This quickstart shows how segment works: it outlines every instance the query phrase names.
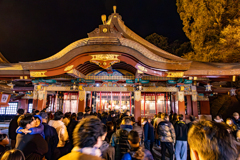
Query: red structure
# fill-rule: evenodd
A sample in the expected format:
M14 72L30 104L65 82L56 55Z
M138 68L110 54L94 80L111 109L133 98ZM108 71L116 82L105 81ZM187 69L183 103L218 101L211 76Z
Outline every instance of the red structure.
M27 102L27 106L31 103L33 108L41 110L47 107L47 111L53 111L59 110L75 112L83 112L86 106L90 106L93 111L119 110L123 111L130 108L137 120L142 116L146 116L151 117L158 112L175 112L186 116L193 115L197 116L201 114L210 115L209 96L216 93L227 93L230 88L221 88L218 82L223 81L230 81L234 80L235 76L240 74L240 66L236 64L204 63L191 61L178 57L155 46L139 36L128 28L124 23L121 16L114 10L106 22L103 18L103 24L88 34L88 38L82 39L72 43L59 52L48 58L36 61L28 62L21 62L13 64L4 61L0 65L0 79L6 84L12 84L11 91L15 91L11 94L24 95L17 102L28 99L32 102ZM30 111L22 102L20 106Z

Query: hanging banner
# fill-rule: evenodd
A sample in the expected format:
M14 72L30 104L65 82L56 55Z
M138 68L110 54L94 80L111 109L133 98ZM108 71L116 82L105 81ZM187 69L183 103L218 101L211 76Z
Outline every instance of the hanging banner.
M197 100L198 95L197 92L192 92L192 101L194 102L198 101Z
M7 103L8 101L8 99L9 95L7 94L2 94L1 99L1 103Z
M9 94L0 94L0 107L7 107L8 105L8 103L10 99L11 95Z
M180 91L182 92L178 92L178 101L183 102L184 102L184 91Z
M43 100L45 95L45 91L38 91L38 98L39 100Z
M136 91L134 92L135 98L136 101L140 101L141 99L141 91Z
M79 91L79 100L81 101L85 100L85 95L86 97L85 91Z

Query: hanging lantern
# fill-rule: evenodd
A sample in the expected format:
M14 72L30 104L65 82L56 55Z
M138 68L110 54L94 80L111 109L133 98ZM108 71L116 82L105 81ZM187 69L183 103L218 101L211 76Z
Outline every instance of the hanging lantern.
M233 87L230 91L230 95L233 96L238 95L236 93L236 89L233 89Z
M204 86L206 87L205 91L212 91L211 88L212 84L211 86L208 82L208 84Z

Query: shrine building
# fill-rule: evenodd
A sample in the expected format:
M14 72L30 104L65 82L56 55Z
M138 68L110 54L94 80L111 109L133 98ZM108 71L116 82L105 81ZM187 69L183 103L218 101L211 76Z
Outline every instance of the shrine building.
M87 38L82 39L72 43L67 46L59 52L45 59L35 61L14 63L10 63L5 59L3 55L0 55L0 100L0 114L14 114L17 108L22 108L30 112L34 109L41 110L47 107L47 111L53 111L61 110L64 112L84 112L86 106L89 106L93 112L101 111L118 110L122 112L129 109L136 119L140 117L152 117L159 112L183 114L187 118L191 115L198 117L198 115L210 115L209 95L218 94L226 94L229 92L235 93L235 89L221 87L221 82L228 82L235 81L236 76L240 74L240 64L206 63L187 60L167 52L150 43L129 29L124 23L121 16L116 12L116 8L114 5L114 12L107 19L105 15L102 15L103 24L88 34Z

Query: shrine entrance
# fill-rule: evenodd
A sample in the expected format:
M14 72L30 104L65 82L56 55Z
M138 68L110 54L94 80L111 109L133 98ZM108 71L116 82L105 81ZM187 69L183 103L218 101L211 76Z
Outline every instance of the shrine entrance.
M121 112L123 112L126 110L132 110L131 108L132 104L131 97L131 93L129 92L97 92L96 95L96 107L92 109L98 111L98 110L105 111L113 110L117 110Z

